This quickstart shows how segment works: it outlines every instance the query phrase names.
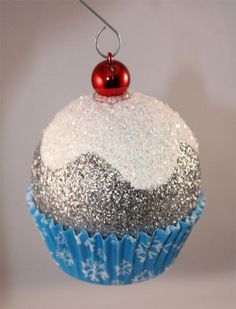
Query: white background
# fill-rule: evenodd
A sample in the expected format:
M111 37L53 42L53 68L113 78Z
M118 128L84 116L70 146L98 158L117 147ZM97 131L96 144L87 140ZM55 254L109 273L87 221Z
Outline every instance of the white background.
M236 1L222 0L191 1L181 0L143 1L139 0L115 1L87 1L118 29L122 36L122 46L117 58L127 65L132 75L132 90L147 93L169 103L173 109L178 110L199 139L204 191L209 200L203 217L195 228L176 263L167 273L158 278L145 283L124 287L98 287L75 281L59 271L52 261L25 207L25 190L30 180L30 166L34 150L41 137L42 131L58 110L80 95L91 93L90 76L94 67L101 59L95 50L94 35L102 24L77 1L16 1L6 0L0 2L1 42L0 163L0 283L0 308L73 308L151 308L235 308L235 206L236 163L235 159L236 105ZM108 30L103 38L103 48L108 47L113 50L116 42Z

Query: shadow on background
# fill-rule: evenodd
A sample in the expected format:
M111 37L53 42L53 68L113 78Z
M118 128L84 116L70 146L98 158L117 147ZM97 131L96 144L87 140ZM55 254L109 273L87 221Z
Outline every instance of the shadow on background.
M211 98L207 91L203 77L196 71L189 67L185 67L174 74L169 83L169 89L166 96L168 102L173 108L179 112L196 134L199 142L200 150L200 156L203 182L202 188L206 195L207 199L207 203L203 216L194 230L183 251L186 257L184 264L181 264L181 259L179 259L179 264L185 271L212 272L232 271L235 267L236 256L235 255L235 203L235 137L236 131L235 110L231 110L233 105L232 102L227 102L222 98ZM194 243L190 240L194 238Z

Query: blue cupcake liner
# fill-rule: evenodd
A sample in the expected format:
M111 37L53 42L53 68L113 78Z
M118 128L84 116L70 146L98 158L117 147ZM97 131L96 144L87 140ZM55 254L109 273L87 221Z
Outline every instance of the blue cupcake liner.
M161 274L164 270L170 266L178 255L192 228L201 215L205 204L205 198L203 193L200 193L198 203L196 209L184 220L180 220L175 226L171 225L164 229L156 229L151 236L141 231L135 238L129 235L125 235L119 240L113 233L104 238L99 232L90 237L86 230L81 230L78 234L71 228L64 229L61 224L57 224L50 218L48 218L36 208L31 187L29 187L26 194L27 206L46 244L53 259L60 268L69 275L73 277L87 282L105 285L115 285L128 284L143 281Z

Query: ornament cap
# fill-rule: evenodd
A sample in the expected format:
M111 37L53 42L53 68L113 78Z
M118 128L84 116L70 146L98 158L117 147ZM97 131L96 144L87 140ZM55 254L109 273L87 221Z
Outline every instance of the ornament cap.
M92 84L97 94L108 97L113 96L120 96L127 92L128 88L130 84L130 74L128 68L122 63L118 61L113 59L113 56L111 52L109 52L106 60L101 62L97 65L93 71L92 76Z

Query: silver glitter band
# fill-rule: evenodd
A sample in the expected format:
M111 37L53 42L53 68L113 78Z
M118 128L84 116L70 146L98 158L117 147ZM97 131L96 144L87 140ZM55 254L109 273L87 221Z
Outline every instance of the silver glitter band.
M180 143L180 155L177 160L177 165L174 172L169 180L164 184L156 188L152 188L148 190L133 188L131 183L125 180L117 169L115 169L97 154L89 153L82 155L75 161L67 164L65 168L57 169L53 171L44 165L41 159L40 144L35 153L32 168L32 185L34 197L38 208L47 216L53 218L55 222L60 223L65 227L71 227L76 230L85 229L91 233L98 231L105 235L113 233L120 237L126 233L134 236L141 231L151 233L157 228L163 228L170 224L175 224L181 219L185 218L192 212L196 205L200 188L201 180L199 159L196 151L190 146L185 143Z

